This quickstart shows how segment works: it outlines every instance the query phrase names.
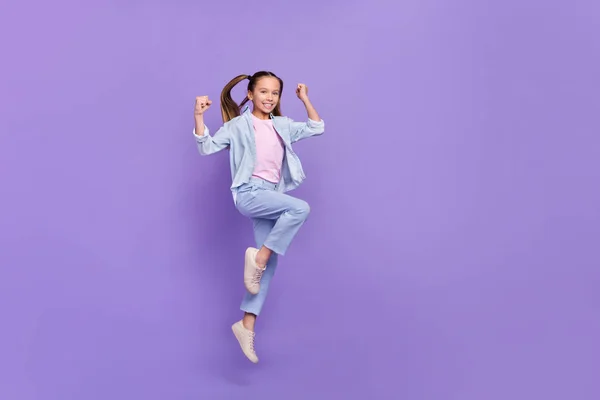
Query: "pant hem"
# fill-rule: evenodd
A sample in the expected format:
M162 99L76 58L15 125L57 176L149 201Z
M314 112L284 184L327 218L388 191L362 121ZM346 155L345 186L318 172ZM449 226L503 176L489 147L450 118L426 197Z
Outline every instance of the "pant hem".
M256 315L258 317L260 314L261 310L259 308L258 310L250 308L244 308L244 306L242 306L241 305L240 310L245 312L248 313Z
M277 247L279 246L274 246L270 244L267 242L266 241L263 245L275 253L279 255L284 256L287 249L281 249Z

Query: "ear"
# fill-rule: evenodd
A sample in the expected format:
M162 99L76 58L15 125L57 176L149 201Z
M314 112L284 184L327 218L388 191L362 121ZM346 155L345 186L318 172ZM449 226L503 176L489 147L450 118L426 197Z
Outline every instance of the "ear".
M248 91L247 97L248 97L251 102L253 100L253 96L251 91Z

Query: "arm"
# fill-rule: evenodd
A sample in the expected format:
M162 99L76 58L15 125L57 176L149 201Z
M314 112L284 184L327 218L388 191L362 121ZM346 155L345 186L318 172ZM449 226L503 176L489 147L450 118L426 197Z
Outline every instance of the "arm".
M195 134L200 137L206 134L205 129L206 127L204 123L203 114L195 114L194 118L195 120L195 125L194 134Z
M290 119L290 134L292 143L313 136L322 134L324 131L324 121L322 120L308 97L308 88L304 84L299 84L297 88L296 93L299 98L303 103L306 109L308 118L308 122L295 122Z
M228 124L226 124L217 131L214 136L210 135L209 130L204 123L203 114L209 108L212 103L206 96L196 97L195 113L194 111L195 127L193 133L195 137L200 155L208 155L216 153L228 147L230 143L230 131L228 128Z
M316 121L321 121L321 119L319 115L307 96L304 100L302 100L304 104L307 111L308 118L311 120Z

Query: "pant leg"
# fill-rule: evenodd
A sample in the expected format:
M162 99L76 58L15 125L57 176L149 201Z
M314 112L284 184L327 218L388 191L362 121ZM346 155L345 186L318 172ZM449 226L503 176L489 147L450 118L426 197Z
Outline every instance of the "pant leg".
M244 297L240 309L243 311L257 315L259 315L265 302L269 288L270 282L274 275L278 261L278 255L273 253L268 262L260 283L260 290L258 294L254 295L247 292ZM261 247L271 231L276 221L274 220L256 218L253 219L254 233L257 248Z
M284 255L300 228L306 220L310 212L310 207L306 201L272 190L256 187L238 194L238 201L236 206L240 212L247 217L271 220L275 222L269 234L265 239L263 244L274 252L280 255Z

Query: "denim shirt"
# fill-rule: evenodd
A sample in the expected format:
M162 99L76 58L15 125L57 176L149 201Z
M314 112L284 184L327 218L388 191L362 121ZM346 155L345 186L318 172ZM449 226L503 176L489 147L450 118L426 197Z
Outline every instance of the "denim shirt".
M232 181L231 189L235 203L238 188L245 183L248 183L254 171L256 160L256 149L254 129L250 111L247 107L241 115L232 119L219 128L213 136L209 135L209 130L205 124L204 135L200 137L193 132L196 140L198 149L201 155L211 155L229 147L229 156ZM278 192L286 192L297 188L306 178L299 158L292 148L292 144L300 140L313 136L322 134L324 130L324 121L314 121L309 118L307 122L296 122L287 117L273 116L271 113L270 117L276 131L282 140L285 148L285 153L282 168L281 178L277 186Z

